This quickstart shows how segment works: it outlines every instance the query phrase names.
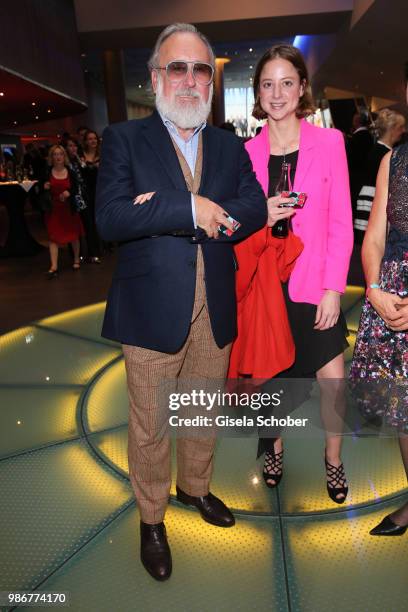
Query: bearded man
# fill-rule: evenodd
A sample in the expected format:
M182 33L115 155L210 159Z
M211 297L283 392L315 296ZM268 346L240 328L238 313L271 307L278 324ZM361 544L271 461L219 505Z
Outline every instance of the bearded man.
M152 85L156 98L156 111L148 118L116 124L105 129L98 180L96 214L101 239L119 242L118 262L108 298L102 335L122 343L125 360L130 405L128 447L129 473L141 518L141 559L147 571L158 580L168 579L172 569L171 555L163 522L171 487L171 452L169 436L162 431L159 410L159 386L164 379L223 379L226 375L231 343L236 335L235 264L232 242L246 237L266 223L266 202L242 143L235 135L206 124L211 107L215 58L209 42L193 25L173 23L160 34L149 62ZM224 503L209 491L215 443L214 436L177 440L177 499L184 504L196 507L204 520L221 527L234 526L234 517ZM230 218L241 223L236 232ZM226 227L228 235L219 230Z

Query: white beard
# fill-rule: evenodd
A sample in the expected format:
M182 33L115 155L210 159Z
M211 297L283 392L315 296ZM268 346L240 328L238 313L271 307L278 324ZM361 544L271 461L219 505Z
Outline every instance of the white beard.
M174 95L174 99L171 100L163 96L163 86L160 74L157 83L157 88L155 93L156 97L156 106L161 115L172 122L178 127L182 129L193 129L199 126L206 121L211 110L213 91L213 84L211 84L207 102L204 101L200 93L190 88L179 90ZM190 104L178 104L177 96L190 96L194 98L198 98L199 101L197 106Z

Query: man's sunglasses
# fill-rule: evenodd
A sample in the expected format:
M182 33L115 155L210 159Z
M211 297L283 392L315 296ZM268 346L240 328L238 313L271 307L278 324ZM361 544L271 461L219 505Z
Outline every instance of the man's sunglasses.
M170 62L164 67L157 66L156 69L165 70L169 80L174 83L178 83L184 80L188 73L190 63L193 77L196 82L201 85L208 85L212 82L214 74L214 68L209 64L202 62L176 60Z

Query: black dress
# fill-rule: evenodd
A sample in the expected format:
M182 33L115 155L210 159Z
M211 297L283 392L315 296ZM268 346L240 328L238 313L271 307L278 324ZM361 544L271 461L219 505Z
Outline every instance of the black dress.
M314 378L317 371L345 350L349 345L346 338L348 334L347 326L344 316L341 310L337 323L327 330L314 330L317 306L313 304L292 301L288 292L288 283L283 283L282 287L296 352L295 360L292 366L279 374L275 378L285 379L302 378ZM284 160L283 156L270 155L268 167L269 173L269 184L268 193L269 197L275 195L275 188L280 176L282 164ZM293 410L307 399L307 390L312 388L305 385L292 385L292 399L291 406ZM285 155L285 161L291 164L291 178L293 184L295 175L298 156L298 151ZM258 456L266 450L272 452L274 438L260 438L258 452Z
M296 377L300 378L314 376L316 372L335 357L343 352L349 346L346 338L348 334L347 326L343 313L341 312L337 323L331 328L322 331L314 329L317 306L313 304L294 302L290 299L288 291L288 283L284 283L282 287L285 299L287 311L296 350L295 362L291 367L280 374L281 377ZM270 155L268 168L269 172L269 197L275 194L275 187L279 179L282 164L283 156ZM298 155L298 151L286 155L286 162L291 163L291 178L293 184L295 175Z
M82 214L82 218L85 228L88 252L88 257L94 258L98 258L101 256L102 248L101 241L97 230L95 216L95 209L96 189L98 170L99 158L93 162L84 161L84 165L82 171L86 187L87 199L87 205Z

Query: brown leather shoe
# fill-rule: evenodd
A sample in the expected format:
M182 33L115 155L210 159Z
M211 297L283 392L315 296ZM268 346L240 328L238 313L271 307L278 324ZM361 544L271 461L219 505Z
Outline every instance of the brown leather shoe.
M141 560L145 568L152 577L159 581L167 580L170 576L172 571L172 561L171 554L167 539L165 526L163 522L156 524L147 524L141 521L140 524L141 546Z
M232 527L235 523L235 519L233 515L224 503L210 492L205 496L197 497L191 496L182 491L178 486L176 486L177 500L186 505L195 506L199 511L204 520L216 526L223 527Z

